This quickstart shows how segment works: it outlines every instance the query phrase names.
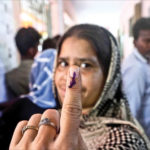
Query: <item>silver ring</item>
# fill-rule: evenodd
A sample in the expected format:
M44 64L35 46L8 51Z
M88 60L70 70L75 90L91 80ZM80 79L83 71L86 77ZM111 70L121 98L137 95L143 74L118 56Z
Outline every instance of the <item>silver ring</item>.
M57 131L57 127L49 118L45 118L41 120L39 124L39 128L41 125L45 125L53 127L56 131L57 134L58 129Z
M36 130L34 131L38 131L38 127L29 125L25 126L22 128L22 136L24 134L26 130L31 129Z

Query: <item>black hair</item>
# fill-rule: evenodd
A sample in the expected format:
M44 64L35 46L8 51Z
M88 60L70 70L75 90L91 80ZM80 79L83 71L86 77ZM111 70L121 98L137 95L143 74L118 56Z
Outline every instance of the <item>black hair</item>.
M52 40L54 39L48 38L45 40L44 41L42 45L42 51L43 51L49 48L56 48L56 45L54 41Z
M137 40L139 36L139 32L142 30L150 30L150 18L145 18L143 17L138 20L136 22L133 26L132 30L134 39Z
M75 37L83 39L88 40L95 51L100 64L103 70L105 76L107 76L109 68L111 56L111 42L109 37L110 35L116 44L116 42L114 38L110 32L103 28L96 25L88 24L82 24L71 27L63 36L62 36L58 46L58 56L60 52L62 44L66 38L74 36Z
M56 46L57 46L61 37L61 35L57 34L59 35L57 35L53 37L53 41L55 42Z
M30 27L28 28L23 28L19 29L17 33L16 34L15 39L16 45L19 51L22 56L26 55L28 50L30 49L28 48L35 47L39 44L39 39L40 41L41 36L34 28Z

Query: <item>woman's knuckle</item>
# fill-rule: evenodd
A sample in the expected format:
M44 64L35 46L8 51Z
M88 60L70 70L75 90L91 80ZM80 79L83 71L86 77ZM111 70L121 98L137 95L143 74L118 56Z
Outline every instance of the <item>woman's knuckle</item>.
M21 127L27 124L28 121L27 120L24 120L20 121L17 125L17 127Z
M46 116L50 114L57 114L59 112L57 110L53 109L48 109L42 114Z
M41 114L33 114L30 119L34 120L41 117Z
M75 116L79 117L81 114L81 108L76 105L69 104L65 105L65 108L64 108L66 112L73 116Z

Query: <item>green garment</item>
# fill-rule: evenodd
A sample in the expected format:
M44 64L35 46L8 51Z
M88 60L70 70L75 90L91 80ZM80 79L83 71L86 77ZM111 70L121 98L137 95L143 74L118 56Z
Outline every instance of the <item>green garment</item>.
M15 97L17 97L23 94L27 94L29 91L29 77L31 68L33 61L34 60L23 60L18 68L16 68L11 71L7 73L6 74L6 81L7 87L10 93Z

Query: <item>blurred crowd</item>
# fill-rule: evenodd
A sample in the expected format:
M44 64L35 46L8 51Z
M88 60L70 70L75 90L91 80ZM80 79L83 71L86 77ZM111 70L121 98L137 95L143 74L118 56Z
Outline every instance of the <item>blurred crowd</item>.
M38 112L42 112L48 108L55 108L58 103L53 95L48 91L54 90L52 82L52 77L53 67L55 64L55 58L57 54L57 46L61 38L61 35L57 35L53 37L49 37L42 42L42 52L38 52L38 46L40 42L41 36L36 29L30 27L26 28L20 28L17 32L15 36L15 40L17 49L21 56L21 61L20 65L16 68L6 73L5 74L5 69L2 61L0 59L0 116L0 143L6 146L10 140L14 129L13 126L8 129L10 130L5 130L8 124L13 124L15 118L18 123L20 119L13 117L18 113L20 114L19 118L28 118L34 113ZM123 90L126 95L132 113L142 126L146 133L150 139L150 115L149 117L150 109L150 44L150 18L140 18L135 24L132 31L134 39L133 43L135 48L133 52L123 61L122 66L122 70ZM15 109L15 114L10 112ZM27 109L34 110L33 112ZM51 101L47 100L51 99Z
M29 82L30 78L29 77L31 70L32 65L37 56L40 55L40 52L38 52L38 47L41 36L35 28L30 27L28 28L23 28L19 29L17 33L16 32L15 40L18 51L20 54L21 58L21 62L19 66L19 67L16 68L6 73L5 74L5 69L3 63L0 61L1 78L0 81L2 89L1 93L0 94L0 103L7 102L5 101L10 101L15 98L20 96L21 95L29 93ZM55 49L56 51L57 42L59 41L60 35L56 35L55 37L51 38L48 37L48 38L43 41L42 46L42 52L49 49Z

